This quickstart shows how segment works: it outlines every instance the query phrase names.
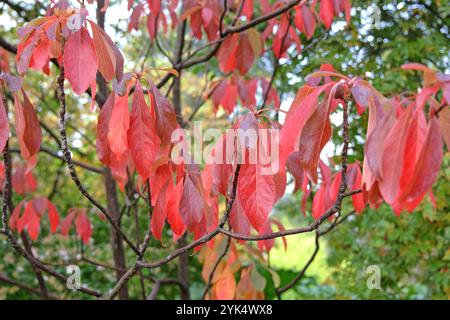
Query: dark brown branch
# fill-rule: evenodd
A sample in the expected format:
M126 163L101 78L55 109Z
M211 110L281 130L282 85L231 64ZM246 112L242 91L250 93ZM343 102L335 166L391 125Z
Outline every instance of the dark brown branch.
M2 37L0 37L0 47L1 47L13 54L16 54L17 52L17 46L10 43Z
M73 159L73 164L76 166L83 168L89 171L101 174L103 174L103 169L98 167L93 166L80 161L74 160ZM44 146L41 146L40 151L58 159L65 160L65 158L54 151ZM13 153L20 153L20 150L16 148L12 148L9 150Z

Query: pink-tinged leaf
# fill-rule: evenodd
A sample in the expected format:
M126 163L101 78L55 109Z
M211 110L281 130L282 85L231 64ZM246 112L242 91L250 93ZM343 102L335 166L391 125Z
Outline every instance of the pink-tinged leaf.
M22 88L23 81L22 78L10 75L10 74L4 72L0 72L0 79L5 81L7 87L10 91L14 93L18 91Z
M239 34L234 34L224 40L218 51L217 56L219 63L220 70L225 73L227 73L234 70L236 66L236 54L238 46Z
M75 93L81 95L87 90L93 81L95 81L98 64L97 56L96 55L93 42L86 28L82 27L80 30L70 35L67 40L64 50L63 62L65 70L66 77L69 81Z
M32 55L34 49L37 43L38 38L38 34L36 32L34 35L29 38L26 42L22 43L22 42L18 45L16 58L17 64L17 69L20 75L22 75L27 71Z
M307 39L309 39L314 35L316 24L314 16L310 8L306 5L301 5L300 7L296 8L296 13L294 19L295 26L303 33L304 33Z
M225 196L228 194L228 189L231 180L233 176L233 167L231 159L226 158L230 156L230 154L226 152L227 148L227 142L225 134L220 137L215 146L212 152L213 156L212 171L212 184L215 191L220 193Z
M186 174L184 181L183 189L180 201L180 215L184 223L190 230L195 228L197 224L201 222L203 216L204 202L203 196L197 186L192 179L190 174Z
M109 124L109 128L107 136L109 146L112 152L118 155L123 155L128 148L128 131L130 123L130 116L128 106L128 93L122 97L117 95L116 94L114 106L111 112Z
M112 41L106 33L101 29L93 22L89 21L91 26L93 37L94 48L98 59L98 69L106 81L110 81L114 78L116 66L116 56L114 51L111 45Z
M155 104L156 126L156 130L163 146L170 144L171 140L171 136L173 132L177 127L177 121L175 111L172 105L166 97L162 95L158 88L153 84L151 90L154 98Z
M365 145L365 164L367 164L367 170L370 170L370 175L375 179L379 181L383 179L381 166L382 167L384 143L385 140L395 122L395 110L393 109L383 115L381 120L377 123L376 127L372 130L370 134L368 129L366 144ZM370 118L369 121L370 124Z
M229 222L231 227L233 231L239 234L246 235L250 234L250 228L251 226L244 212L239 199L239 197L237 194L234 201L233 206L230 212Z
M303 168L301 165L300 158L301 160L301 154L298 152L294 152L289 156L287 161L286 164L287 170L291 173L294 178L295 183L294 192L295 193L300 189L306 176Z
M78 215L75 222L77 235L78 234L80 236L84 244L86 245L88 244L92 234L92 227L88 217L87 216L85 210L79 210Z
M130 17L130 21L128 25L128 32L131 32L133 29L138 30L139 22L141 16L143 12L144 7L144 3L140 3L136 6L135 6Z
M417 161L413 177L410 182L408 188L405 188L405 194L407 199L410 200L416 198L425 193L430 189L437 177L442 160L443 154L443 143L440 131L439 130L438 120L433 116L430 120L427 130L426 139L423 146Z
M236 56L235 60L236 66L241 75L245 75L249 70L253 63L255 57L252 49L252 45L248 37L248 33L244 32L239 34L239 40L238 45L236 51Z
M3 102L4 98L0 91L0 149L2 152L4 148L9 137L9 133L10 133L8 117L6 111L6 107Z
M333 0L321 0L320 2L319 15L326 28L326 29L330 29L333 19L334 13Z
M42 35L33 51L32 57L31 58L29 67L40 70L41 69L42 69L48 64L50 52L50 48L51 44L49 38L48 40L46 36Z
M58 227L59 223L59 215L57 209L53 203L49 200L45 201L47 202L48 214L52 234L53 233L55 233Z
M44 213L47 208L47 199L43 197L37 197L32 200L32 203L34 207L36 213L41 217L42 217Z
M326 101L321 102L314 111L303 127L300 138L299 145L300 161L308 176L315 182L317 182L317 168L320 152L331 137L331 126L329 120L329 116L331 104L331 98L325 97Z
M298 144L301 133L305 124L311 116L317 107L320 94L331 85L329 84L319 87L315 87L305 86L300 89L295 98L286 117L285 122L280 132L280 141L284 141L280 148L280 167L283 169L288 157L294 150Z
M156 133L154 112L155 104L153 99L151 96L151 111L147 104L140 84L137 82L133 96L132 109L130 117L130 127L128 133L128 145L130 146L132 158L136 167L137 171L143 180L147 180L150 174L152 165L157 155L160 144L160 139Z
M35 210L32 201L29 201L25 207L24 213L17 223L17 229L20 234L23 230L27 230L27 231L30 236L31 240L36 240L38 237L40 229L40 219Z
M14 104L15 106L14 113L16 125L16 132L19 142L22 156L26 161L39 152L42 139L42 134L40 124L33 106L24 91L22 89L23 103L20 99L18 93L14 94Z
M398 194L400 185L400 177L402 170L404 152L406 145L407 136L411 122L411 117L412 109L408 108L397 120L382 143L384 145L382 154L381 171L381 175L382 179L379 183L380 192L385 200L388 204L393 204Z
M369 101L370 97L372 93L369 87L365 86L363 82L356 81L352 87L351 90L353 97L358 105L363 108L367 108Z
M150 226L152 234L155 238L161 241L162 239L162 233L166 219L167 201L166 195L169 183L173 183L169 180L163 187L161 191L158 196L154 209L151 219Z
M105 165L111 165L111 152L107 136L108 136L109 126L112 110L115 104L115 96L114 92L112 92L102 107L98 118L97 127L97 134L96 145L97 153L101 162Z
M23 199L22 201L20 201L14 209L10 217L9 221L9 225L10 229L14 231L15 230L17 229L17 224L19 220L21 211L23 206L25 202Z
M60 227L61 225L60 231L63 236L67 236L69 232L72 225L73 219L74 219L77 212L73 209L71 209L66 216L61 222Z

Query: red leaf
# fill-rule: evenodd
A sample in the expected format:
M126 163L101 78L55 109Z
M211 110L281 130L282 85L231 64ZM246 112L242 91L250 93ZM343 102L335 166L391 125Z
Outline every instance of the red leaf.
M112 80L115 74L116 64L116 58L114 50L111 46L109 36L93 22L89 21L91 26L93 37L93 42L96 55L98 59L98 67L99 71L102 75L106 81Z
M61 221L61 226L60 230L62 235L67 236L69 232L72 225L72 222L77 212L73 209L70 209L68 213L65 218Z
M23 214L21 218L19 219L17 223L17 227L18 233L20 233L25 229L26 229L32 240L36 240L38 237L40 229L40 219L35 210L32 201L29 201L26 206Z
M284 173L282 172L273 175L263 174L263 166L259 164L242 164L239 176L237 192L238 191L240 202L245 213L252 226L259 232L263 232L269 214L275 204L280 198L284 191L286 181Z
M130 116L128 106L128 93L122 97L117 95L115 96L115 102L110 115L109 127L107 137L109 145L111 151L117 155L123 155L128 148L128 138L127 136L130 123Z
M93 42L86 28L82 27L80 30L74 33L69 36L65 45L63 60L66 76L72 86L73 90L76 94L81 95L87 90L93 81L95 81L98 64L97 56L96 55Z
M87 216L85 210L80 209L78 213L78 215L76 221L75 220L76 230L77 234L81 237L84 244L86 245L88 244L92 234L92 229L91 224L88 217Z
M22 157L26 160L30 159L34 155L38 153L41 145L42 137L40 124L33 106L24 91L22 89L23 103L21 101L18 94L14 94L15 109L14 111L16 126L16 133L19 140Z
M248 33L244 32L239 34L239 42L236 51L236 56L235 60L236 66L239 71L241 75L245 75L248 71L252 65L255 57L252 49L252 45L248 37Z
M309 39L314 35L316 24L315 19L310 9L307 5L301 5L300 7L296 8L296 12L294 20L294 22L296 26L301 32L305 34L306 38Z
M150 174L151 167L157 155L160 144L160 140L156 132L155 126L154 111L155 104L153 99L151 99L151 106L152 110L150 110L146 103L140 84L137 82L135 91L133 95L132 109L130 117L130 127L128 133L128 143L130 147L133 160L137 171L143 180L147 180Z
M181 217L180 212L180 202L183 189L183 181L179 181L174 188L171 183L168 192L171 194L168 198L167 209L167 220L174 234L173 236L175 241L183 234L185 230L185 226Z
M17 229L17 224L19 220L21 211L25 201L23 200L19 202L19 203L14 209L10 217L9 221L9 225L10 229L14 231L15 230Z
M234 70L236 66L236 52L238 47L238 43L239 35L234 33L233 35L227 38L223 42L219 49L217 56L219 64L220 70L225 73L227 73Z
M317 182L317 168L320 152L328 141L331 136L331 126L329 120L329 116L331 104L331 99L326 98L327 101L324 101L318 105L305 124L302 130L299 143L300 160L309 177L315 182Z
M180 201L180 215L184 223L188 228L190 230L194 229L201 221L203 216L204 202L201 192L198 187L192 179L191 174L186 174L183 186L183 190Z
M327 30L328 29L330 28L333 20L334 12L333 4L333 0L321 0L320 3L319 15Z
M156 125L156 130L161 140L162 146L170 144L172 132L177 128L177 120L175 112L173 107L167 98L163 95L161 93L153 83L151 90L154 98L155 105Z
M427 130L426 139L422 148L416 164L413 176L409 184L405 189L403 196L410 200L418 197L426 193L431 187L437 177L442 160L443 154L443 143L439 128L438 121L435 117L431 117Z
M50 222L51 232L54 233L55 233L59 224L59 215L57 209L53 203L49 200L47 200L47 204L49 220Z
M115 96L114 92L112 92L102 107L99 116L97 124L97 134L96 145L97 153L101 162L105 165L110 165L111 161L111 153L109 144L107 136L108 136L109 126L112 110L115 103Z
M286 162L288 157L294 149L298 142L304 126L317 107L319 96L330 84L319 87L304 86L298 91L297 95L292 104L286 117L285 122L280 132L280 141L283 141L280 147L280 167L283 168Z
M157 239L161 241L162 237L162 233L164 226L166 218L167 202L166 195L169 183L173 183L169 180L163 187L157 199L151 219L150 226L153 236Z
M238 194L235 198L232 209L231 208L229 220L230 225L234 232L235 232L242 235L246 235L250 234L250 223L247 218L242 208L239 198Z
M248 22L252 17L254 8L253 1L254 0L245 0L244 4L243 5L242 12L242 16L245 16L247 19Z
M403 158L404 152L406 145L407 135L411 122L411 108L408 108L396 121L383 142L384 147L383 150L381 166L381 171L380 171L382 180L379 182L379 186L382 196L388 204L393 204L398 194L400 183L400 176L402 172Z

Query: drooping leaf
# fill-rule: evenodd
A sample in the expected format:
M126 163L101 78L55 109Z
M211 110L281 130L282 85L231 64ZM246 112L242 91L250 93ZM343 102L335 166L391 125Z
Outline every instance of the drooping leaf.
M114 106L111 111L108 132L107 137L109 146L112 152L118 155L123 155L128 148L128 131L130 123L130 116L128 106L128 94L126 94L122 97L117 95L116 94Z
M86 28L82 27L80 30L70 35L67 40L65 46L63 60L66 76L76 94L81 95L87 90L93 81L95 81L98 64L98 60L95 51L93 42Z
M40 124L33 106L24 91L22 89L23 103L21 100L17 92L14 96L15 107L14 111L16 126L16 132L19 142L22 156L26 161L39 152L42 139L42 134Z
M151 111L147 104L140 84L138 82L133 95L132 108L130 116L130 125L128 133L128 144L130 147L133 161L139 174L144 181L149 177L152 165L156 158L160 143L160 139L157 134L155 126L154 106L155 108L154 100L150 98L151 104Z

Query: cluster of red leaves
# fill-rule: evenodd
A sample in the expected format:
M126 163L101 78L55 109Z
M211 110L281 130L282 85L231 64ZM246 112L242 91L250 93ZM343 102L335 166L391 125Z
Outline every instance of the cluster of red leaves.
M168 25L170 20L172 24L172 29L175 28L178 23L178 17L175 11L178 5L178 0L158 1L147 0L142 2L140 0L136 5L134 0L128 0L128 10L133 9L130 18L128 26L128 30L130 33L133 29L138 30L141 16L146 16L147 20L146 21L147 30L151 39L155 39L157 31L162 28L166 34L168 30Z
M317 23L321 22L325 28L329 29L334 18L344 11L348 23L350 19L350 0L335 1L331 0L315 0L309 4L305 1L301 1L295 8L294 24L296 28L291 25L289 13L285 13L276 18L269 19L265 28L261 34L254 28L250 28L242 32L232 34L224 38L216 54L220 69L224 74L237 72L242 76L246 75L256 59L260 57L265 51L264 44L269 37L273 36L272 49L277 59L283 57L290 46L294 44L300 54L302 46L298 32L304 34L307 39L311 38L315 31ZM178 0L173 0L162 3L157 1L128 1L128 11L133 8L128 26L128 30L138 29L141 16L145 15L147 19L147 28L151 39L155 38L158 27L162 26L164 32L168 31L168 21L170 21L172 29L184 20L189 19L190 29L195 38L201 39L204 32L210 42L219 40L221 20L225 11L223 1L211 0L191 0L183 2L182 14L178 18L175 10L178 4ZM243 85L246 81L236 75L230 80L223 80L214 84L211 88L210 92L218 91L212 96L215 108L221 104L227 112L231 113L239 96L246 105L254 102L254 95L251 89L256 87L257 78L248 81L249 90ZM227 2L227 12L235 13L235 23L241 20L246 21L251 20L255 9L253 0ZM263 0L260 4L262 14L267 14L282 7L288 1L277 1L272 4L267 0ZM269 102L273 101L276 108L278 103L275 90L270 88ZM262 86L266 86L267 81L263 79ZM250 94L246 94L247 89Z
M238 98L240 99L242 105L247 107L248 109L252 110L256 108L257 91L260 89L263 97L266 96L269 83L265 78L254 78L247 81L240 77L235 76L215 81L211 86L211 88L204 98L211 98L216 112L220 105L226 111L231 114L237 104ZM280 105L279 98L274 88L270 87L267 100L267 104L273 103L274 108L278 109Z
M448 129L450 123L444 112L444 117L438 119L436 113L440 107L448 105L448 99L450 95L450 80L447 76L436 73L422 65L414 64L409 64L402 68L407 69L413 69L425 71L424 87L417 95L409 97L398 97L389 101L383 97L366 83L362 82L355 82L355 87L359 87L360 92L354 97L362 105L368 105L369 111L369 120L365 150L364 168L362 182L371 206L378 207L383 200L390 205L398 215L405 209L410 212L414 210L428 192L431 193L431 188L438 174L443 155L443 144L442 137L449 142ZM436 93L442 88L442 99L438 102ZM428 104L428 121L424 110Z
M67 236L70 230L74 220L75 220L75 226L76 232L82 240L84 244L88 244L92 234L92 228L91 223L86 213L86 209L82 208L70 208L65 218L61 222L60 226L60 231L62 235Z
M16 127L16 135L19 142L21 156L27 163L26 172L30 171L36 165L37 159L37 154L40 149L42 138L41 128L36 113L35 109L25 92L21 87L21 81L17 78L3 72L0 76L0 87L4 84L8 87L13 94L14 100L14 115ZM10 133L8 118L6 111L6 107L4 104L4 97L0 88L0 149L3 150Z
M96 87L95 83L97 70L108 82L115 77L121 82L123 74L123 57L108 35L93 22L87 19L87 9L73 9L68 6L67 2L61 1L48 10L46 16L32 21L19 30L20 40L16 58L18 71L22 75L30 68L38 69L49 74L49 60L54 59L60 65L64 65L66 76L72 86L74 92L81 96L91 86L91 96L95 96ZM87 22L91 28L92 38L85 26Z
M41 220L46 211L50 222L50 229L51 233L55 233L59 224L59 215L57 209L51 201L43 197L38 197L28 201L22 200L14 209L9 221L10 230L17 230L18 233L22 233L25 229L32 240L37 240L40 230ZM22 209L24 209L22 214L21 216Z

